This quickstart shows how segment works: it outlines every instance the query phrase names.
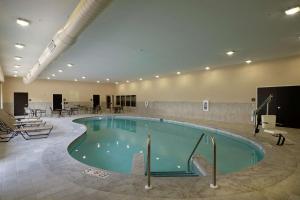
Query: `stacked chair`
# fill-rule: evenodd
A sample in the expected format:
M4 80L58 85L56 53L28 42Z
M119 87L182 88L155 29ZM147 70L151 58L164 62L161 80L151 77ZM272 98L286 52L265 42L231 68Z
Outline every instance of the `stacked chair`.
M53 128L53 126L51 125L47 125L44 121L39 118L28 118L30 117L22 118L17 118L17 119L13 116L2 110L0 110L0 142L7 142L9 141L16 136L21 135L25 140L36 139L44 138L48 137L51 132Z

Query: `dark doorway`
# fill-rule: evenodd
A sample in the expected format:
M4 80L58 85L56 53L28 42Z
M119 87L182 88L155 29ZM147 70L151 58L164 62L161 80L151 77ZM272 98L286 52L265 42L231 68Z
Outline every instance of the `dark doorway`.
M53 94L53 110L62 109L62 94Z
M100 95L93 95L93 108L96 108L100 106Z
M273 98L269 105L269 115L276 115L276 122L278 126L288 127L295 128L300 128L300 104L299 106L300 98L300 86L283 86L281 87L270 87L258 88L257 93L258 100L257 101L258 105L261 105L264 100L271 94L273 95ZM259 115L266 114L266 108L264 108Z
M111 96L106 96L106 106L109 110L111 107Z
M17 116L24 115L25 113L25 109L23 108L28 107L28 93L24 93L18 92L16 93L14 93L14 115Z
M121 96L121 105L122 107L125 106L125 96Z

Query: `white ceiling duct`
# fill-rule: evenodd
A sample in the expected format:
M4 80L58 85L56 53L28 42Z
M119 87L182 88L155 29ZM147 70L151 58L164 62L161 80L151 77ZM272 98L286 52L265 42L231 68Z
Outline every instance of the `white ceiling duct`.
M75 9L72 13L64 27L56 33L51 41L38 60L38 62L34 65L30 71L23 79L24 83L28 84L35 80L41 72L65 50L69 47L74 43L75 43L76 39L80 34L93 20L112 0L81 0Z

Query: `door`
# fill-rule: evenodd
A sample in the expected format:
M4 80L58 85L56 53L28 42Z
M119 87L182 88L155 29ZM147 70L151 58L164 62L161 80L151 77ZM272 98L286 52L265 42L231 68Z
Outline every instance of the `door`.
M28 107L28 93L25 93L17 92L15 93L14 94L14 115L17 116L24 115L25 113L24 107Z
M269 105L269 114L272 115L276 115L276 122L278 126L288 127L295 128L300 128L300 103L299 105L300 99L300 86L285 86L281 87L274 87L258 88L258 105L262 105L261 104L271 93L273 96L273 98ZM264 109L260 114L266 114L266 109Z
M53 94L53 110L62 109L62 94Z
M93 95L93 108L99 107L100 105L100 95Z
M109 110L111 107L111 96L106 96L106 105Z

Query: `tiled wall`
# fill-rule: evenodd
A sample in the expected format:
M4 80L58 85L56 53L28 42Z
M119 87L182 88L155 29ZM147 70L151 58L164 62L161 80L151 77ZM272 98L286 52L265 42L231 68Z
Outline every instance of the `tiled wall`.
M167 102L153 101L148 103L150 104L147 109L144 102L138 102L136 108L131 108L130 111L136 114L151 115L157 115L165 117L176 117L192 119L200 119L209 120L230 122L241 123L251 123L251 119L252 113L255 108L255 104L249 103L215 103L211 102L209 105L209 111L205 113L202 109L202 102Z
M139 115L152 115L166 117L176 117L190 119L198 119L220 121L240 123L251 123L251 119L252 113L255 108L255 104L249 103L219 103L209 102L209 111L205 113L202 109L202 102L173 102L151 101L146 109L145 102L137 102L136 108L128 107L124 108L125 113L128 112ZM29 105L30 108L38 108L47 110L47 115L50 115L50 105L52 108L52 102L30 102ZM91 107L92 106L91 102L69 102L68 106L79 105ZM13 104L5 103L4 105L4 109L9 112L13 114ZM104 112L106 107L105 102L102 102L101 106Z
M51 114L50 107L53 107L52 102L29 102L29 108L36 109L41 109L46 110L46 115L48 116ZM73 107L77 105L85 106L88 107L92 107L92 103L90 102L68 102L68 104L65 104L65 107ZM12 114L14 113L14 104L12 103L4 103L3 108L4 106L4 110ZM101 102L101 108L105 110L106 106L106 104L105 102Z

